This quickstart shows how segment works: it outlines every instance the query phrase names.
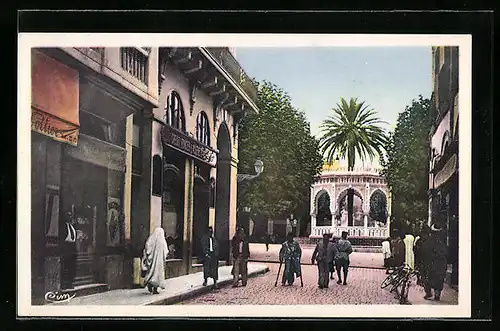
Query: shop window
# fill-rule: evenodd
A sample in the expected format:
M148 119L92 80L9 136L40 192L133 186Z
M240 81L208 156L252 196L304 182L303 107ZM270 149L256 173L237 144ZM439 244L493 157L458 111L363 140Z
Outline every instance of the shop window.
M80 110L79 116L80 128L80 133L96 138L100 140L109 142L110 138L110 123L103 119L95 115L85 111Z
M179 95L177 92L173 91L167 99L167 103L165 111L165 119L168 124L173 127L182 131L185 131L185 124L184 111L182 103Z
M45 223L46 246L57 246L59 233L59 187L49 186L48 185L46 193Z
M162 160L161 156L157 155L156 154L153 158L153 171L152 190L152 194L156 196L161 196L162 194L162 167Z
M197 140L204 144L209 146L210 144L210 134L209 123L208 118L205 112L201 111L197 117L196 136Z

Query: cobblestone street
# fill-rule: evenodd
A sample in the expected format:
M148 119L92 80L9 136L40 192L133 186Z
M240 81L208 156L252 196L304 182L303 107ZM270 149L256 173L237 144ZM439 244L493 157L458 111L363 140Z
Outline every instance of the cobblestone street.
M296 280L293 286L281 286L281 275L278 283L278 287L274 287L279 264L275 263L267 263L270 271L265 274L250 278L246 287L233 288L229 286L225 286L218 290L178 303L179 304L196 304L225 305L230 304L271 305L292 305L339 304L343 305L358 304L398 304L398 300L387 290L380 289L380 285L386 276L385 271L380 269L360 268L349 268L348 282L346 286L336 284L337 276L334 281L330 280L329 289L318 289L317 284L317 265L302 265L304 287L300 287L300 279ZM457 294L450 289L443 291L443 297L441 302L428 301L420 298L423 294L420 288L412 287L410 298L415 300L413 304L457 304Z
M377 269L355 268L350 269L348 279L348 285L344 286L336 284L336 280L330 282L329 289L318 289L317 284L317 265L302 265L304 286L300 287L300 279L296 280L293 286L281 286L281 278L278 282L278 286L274 287L279 264L273 263L268 263L270 271L266 274L250 278L246 287L233 288L229 286L220 289L178 304L210 304L214 305L235 304L277 305L294 304L397 304L397 300L387 291L380 289L380 284L386 276L384 270Z

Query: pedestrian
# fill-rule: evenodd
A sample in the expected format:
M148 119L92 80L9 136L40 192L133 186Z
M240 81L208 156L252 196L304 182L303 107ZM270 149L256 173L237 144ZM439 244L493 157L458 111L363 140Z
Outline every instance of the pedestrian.
M75 220L74 216L72 212L66 212L65 219L63 231L62 254L61 258L62 270L62 280L61 285L62 289L74 289L73 283L76 273L76 265L77 249L76 245L77 235L77 231L75 227Z
M234 261L232 270L233 280L233 287L237 287L239 282L240 274L242 281L242 286L246 286L248 277L248 260L250 256L249 247L249 241L247 237L243 228L239 227L236 232L232 240L232 247L233 261Z
M405 236L401 231L397 230L395 230L396 235L395 235L393 240L391 240L391 253L392 267L395 268L399 267L403 265L405 261L405 246L403 240Z
M408 230L407 230L403 239L403 241L405 245L405 264L411 268L413 271L414 267L414 253L413 249L414 245L414 241L415 239L412 233Z
M144 279L144 283L147 287L150 293L155 294L159 294L158 289L159 287L164 288L165 266L165 261L167 260L168 252L168 246L165 239L165 234L163 228L157 227L148 238L145 244L145 247L143 251L143 256L141 262L141 267L142 275Z
M428 278L427 270L424 266L423 252L422 248L426 243L429 238L431 230L428 226L424 225L421 230L419 235L415 239L414 245L415 263L415 268L418 272L418 276L417 283L419 285L424 285L424 279Z
M267 232L264 236L264 239L266 247L266 252L270 251L269 250L269 246L270 242L271 239L269 234Z
M337 243L336 248L337 248L335 258L335 264L337 272L338 278L337 284L347 285L347 278L349 265L350 263L349 256L352 252L352 246L349 240L347 240L348 233L347 231L343 231L340 238ZM344 279L342 283L341 273L341 269L343 272Z
M330 279L333 280L334 280L335 266L335 260L334 262L335 253L334 253L331 260L329 260L329 265ZM334 239L332 234L332 236L330 236L330 242L333 246L334 248L334 252L336 249L336 247Z
M216 239L213 235L213 228L210 226L207 233L203 236L202 241L202 250L204 255L203 262L203 271L204 279L203 286L206 286L208 278L212 278L214 281L214 286L217 290L219 288L217 283L218 277L218 259L219 255L218 248L218 244Z
M283 261L285 266L284 271L282 278L282 285L293 285L295 277L300 277L301 273L301 267L300 263L302 251L298 242L293 239L294 235L291 231L287 236L287 240L283 243L279 253L279 259L281 264Z
M432 298L432 290L434 290L434 300L440 301L441 294L446 274L447 264L446 255L447 251L447 247L443 237L443 229L440 224L434 223L431 228L431 233L428 239L423 242L419 251L419 252L422 257L423 268L425 269L425 278L423 278L425 294L424 299L429 300Z
M384 259L384 267L386 270L386 274L388 274L391 267L391 251L390 244L391 238L389 237L382 242L382 251Z
M166 240L168 247L168 252L167 259L175 259L177 254L176 251L174 238L170 236L168 236Z
M330 262L334 260L335 246L330 242L330 238L329 234L324 234L321 242L317 244L312 256L311 262L313 265L316 260L318 268L318 287L321 289L328 288L329 282L329 266Z

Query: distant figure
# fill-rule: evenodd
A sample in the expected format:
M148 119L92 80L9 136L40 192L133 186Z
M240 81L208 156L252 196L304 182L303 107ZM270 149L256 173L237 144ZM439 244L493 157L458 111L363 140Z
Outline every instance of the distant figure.
M335 264L337 272L338 278L337 284L347 285L347 280L348 270L350 262L349 260L349 256L352 252L352 246L349 240L347 240L348 232L343 230L341 237L336 244L337 250L335 257ZM343 272L344 279L342 283L341 273L341 269Z
M405 246L403 240L404 236L405 235L400 232L391 242L391 253L392 267L396 268L401 266L404 264L405 260Z
M434 300L440 301L441 292L443 288L444 279L446 275L447 263L446 257L447 251L447 247L442 235L443 230L441 226L437 224L433 224L431 228L431 233L428 239L423 243L420 251L423 261L422 260L425 276L423 279L425 294L424 299L429 300L432 298L432 294L431 290L434 290Z
M165 238L164 230L161 228L156 228L147 240L145 246L141 263L141 269L145 283L150 293L159 294L158 287L164 288L163 286L163 282L165 274L165 263L168 253L168 247Z
M61 285L62 289L73 289L73 283L76 272L76 266L77 246L76 248L77 232L75 226L75 220L72 212L66 212L65 219L64 228L62 233L63 235L61 263L62 265L62 280Z
M328 288L329 282L329 265L334 259L334 254L336 253L336 249L333 243L330 242L330 238L329 234L324 234L322 242L318 243L314 251L312 256L311 263L314 264L314 261L317 261L318 271L318 287L321 289Z
M169 236L166 240L168 247L168 252L167 259L175 259L177 254L176 253L175 242L173 238L174 237Z
M415 238L414 246L415 262L415 267L418 272L418 277L417 284L423 286L424 284L423 280L428 278L427 270L424 266L423 250L422 248L426 243L429 238L431 230L428 226L424 226L420 232L419 236Z
M335 262L334 257L335 259L335 253L334 253L332 258L330 262L329 263L330 280L334 280L335 266ZM335 242L333 236L331 236L330 241L330 243L332 243L334 247L334 250L336 250L336 247Z
M300 246L297 241L293 240L293 233L289 232L287 236L287 240L282 244L282 247L279 253L279 257L280 263L284 261L284 272L282 278L282 285L293 285L295 277L300 277L301 273L301 267L300 263L301 257L301 250Z
M217 283L218 277L218 259L219 255L218 248L218 244L216 239L213 235L213 228L210 226L207 234L203 236L202 241L202 250L204 255L203 262L203 267L204 279L203 286L206 286L208 278L212 278L214 281L214 286L217 290L219 288Z
M244 229L240 227L237 230L231 242L233 258L234 260L232 272L233 276L233 287L237 287L239 282L239 277L241 274L242 282L242 286L247 286L248 270L247 268L248 264L248 260L250 256L249 247L249 242L248 238L245 233Z
M267 232L264 236L264 240L266 247L266 252L270 251L269 250L269 246L271 239L269 234Z
M386 274L388 274L391 267L391 259L392 255L391 254L391 250L390 246L391 244L391 238L389 237L382 242L382 251L384 259L384 268L386 268Z
M409 231L407 231L404 236L403 241L405 245L405 263L412 269L414 269L414 250L413 252L414 242L415 238L414 237Z

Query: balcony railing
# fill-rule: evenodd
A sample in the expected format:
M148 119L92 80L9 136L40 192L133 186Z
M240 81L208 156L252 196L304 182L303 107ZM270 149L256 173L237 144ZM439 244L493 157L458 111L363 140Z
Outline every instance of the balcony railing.
M128 73L133 76L146 85L148 80L148 59L149 55L148 51L142 48L130 47L125 47L120 49L120 53L121 67Z
M321 237L325 234L333 235L333 237L340 237L343 231L348 232L348 237L359 237L382 238L386 238L388 235L388 231L387 227L374 227L354 226L350 227L332 226L314 226L311 230L311 237Z
M208 47L207 50L218 62L227 72L238 85L239 85L252 101L256 102L257 98L257 88L250 77L247 75L238 62L231 53L227 47Z

